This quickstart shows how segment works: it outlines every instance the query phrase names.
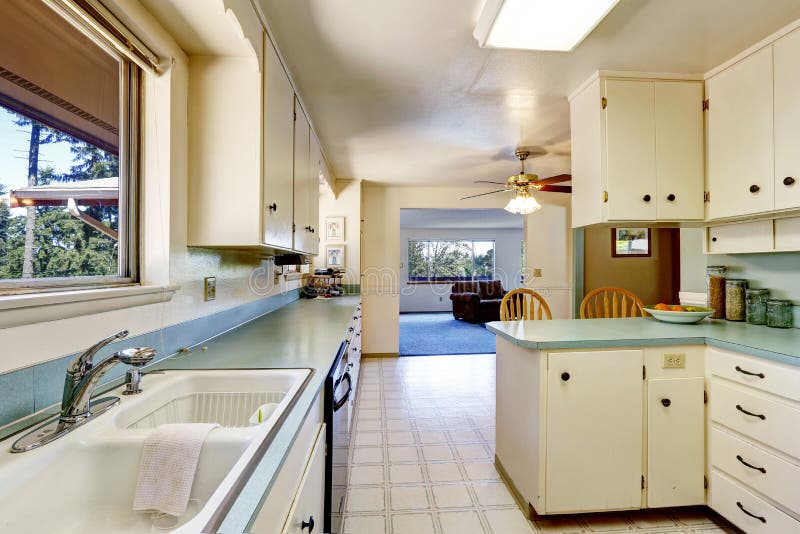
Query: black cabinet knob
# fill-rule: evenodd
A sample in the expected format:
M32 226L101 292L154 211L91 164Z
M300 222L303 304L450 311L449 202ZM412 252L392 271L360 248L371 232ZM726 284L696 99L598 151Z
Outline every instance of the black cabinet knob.
M712 237L712 242L716 242L717 241L717 237Z
M759 186L754 184L750 186L749 191L752 193L756 193L761 190Z
M310 516L308 521L302 521L301 524L301 530L305 530L307 527L310 534L313 530L315 525L314 517Z
M643 201L646 202L650 202L651 198L652 197L648 194L647 194L643 196Z
M669 194L667 197L667 200L671 202L673 202L676 198L677 197L673 194Z
M665 407L669 407L671 404L671 400L668 398L663 398L665 399L661 399L661 404Z
M561 379L564 381L568 381L570 378L570 374L567 372L563 372L561 375Z
M276 210L277 212L277 204L275 203L273 203L268 206L269 211L275 212Z
M785 177L783 180L783 184L787 186L790 186L794 184L796 180L792 177Z

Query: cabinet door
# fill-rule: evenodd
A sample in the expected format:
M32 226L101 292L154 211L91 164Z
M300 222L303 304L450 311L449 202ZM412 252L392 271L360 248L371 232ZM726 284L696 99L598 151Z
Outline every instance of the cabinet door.
M648 381L648 454L647 495L648 507L659 507L705 505L704 476L705 472L704 405L704 377L656 379Z
M769 252L774 249L773 224L772 220L759 220L750 222L707 227L707 253L712 254L720 254Z
M309 212L309 165L310 143L310 130L308 121L299 103L295 99L294 162L294 239L293 249L307 253L310 247L311 231L312 225ZM318 224L314 221L314 225Z
M315 255L319 253L320 230L321 226L319 222L319 185L322 172L322 167L323 163L321 150L319 142L313 131L310 131L310 138L309 164L308 191L308 212L309 222L312 229L307 252Z
M302 478L298 492L290 510L289 516L282 532L284 534L306 534L315 528L321 531L324 520L325 474L325 449L324 444L326 433L326 426L322 425L315 444L308 464ZM308 527L313 523L314 527Z
M704 140L702 102L703 98L703 82L655 82L656 171L657 177L657 215L659 220L684 220L704 218L703 192L704 188Z
M271 42L265 33L264 40L265 71L264 76L264 178L264 232L263 238L265 244L281 248L292 248L293 196L293 163L294 91Z
M550 513L640 508L642 502L641 478L643 470L643 352L638 350L565 353L548 354L546 465L546 483L545 510Z
M773 83L772 47L766 47L706 81L706 86L709 108L707 112L708 128L708 186L710 193L708 217L712 219L770 211L774 206Z
M655 153L654 83L648 81L606 80L605 91L607 100L606 117L606 167L608 199L607 208L607 220L656 220L656 195L657 191Z
M774 100L775 154L775 209L800 208L800 143L800 72L800 30L796 30L774 43Z

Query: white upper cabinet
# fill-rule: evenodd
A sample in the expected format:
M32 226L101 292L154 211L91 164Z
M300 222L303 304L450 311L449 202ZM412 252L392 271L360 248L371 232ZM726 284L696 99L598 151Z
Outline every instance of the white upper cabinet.
M657 214L659 220L691 220L702 219L704 214L703 194L704 190L704 140L702 103L704 90L702 82L684 82L656 81L655 86L656 174L657 180Z
M309 196L309 165L310 143L310 129L308 121L299 103L295 101L294 153L294 241L293 248L299 251L306 252L311 248L310 244L313 228L310 219L308 194Z
M654 84L648 81L606 80L605 85L606 111L606 157L607 179L606 189L608 193L607 220L656 220L656 178L655 151L656 145Z
M704 156L702 104L703 100L703 85L701 81L610 77L599 74L570 99L571 113L573 200L573 227L616 221L683 221L703 219Z
M264 53L265 63L263 80L264 84L264 200L263 204L264 218L264 243L277 248L292 249L293 195L294 91L275 50L269 38L264 35Z
M708 187L710 194L707 216L710 220L771 211L775 205L774 189L773 96L773 69L772 46L767 46L708 79L706 85L708 101Z
M775 170L775 209L780 210L800 207L800 30L795 30L774 43L774 86Z
M312 130L310 133L310 141L308 171L308 192L307 196L308 206L308 219L311 230L311 235L308 244L308 253L316 255L319 251L319 244L320 240L319 231L319 190L320 178L324 175L323 170L323 158L319 141Z

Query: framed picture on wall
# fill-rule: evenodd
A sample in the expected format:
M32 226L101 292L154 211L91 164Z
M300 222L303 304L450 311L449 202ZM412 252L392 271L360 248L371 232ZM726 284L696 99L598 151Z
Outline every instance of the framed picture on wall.
M326 268L344 269L345 263L345 245L328 245L326 248Z
M345 227L344 229L345 219L343 216L338 216L334 217L326 217L326 240L331 241L344 240L345 236Z
M651 256L651 228L612 228L612 257L647 257Z

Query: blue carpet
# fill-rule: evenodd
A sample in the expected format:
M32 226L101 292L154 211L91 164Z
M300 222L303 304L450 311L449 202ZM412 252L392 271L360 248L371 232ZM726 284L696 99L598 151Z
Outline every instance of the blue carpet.
M487 330L481 325L477 325L454 319L451 313L413 313L400 315L400 356L409 356L467 354L486 354L495 352L495 335Z

